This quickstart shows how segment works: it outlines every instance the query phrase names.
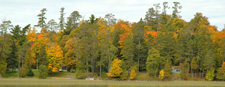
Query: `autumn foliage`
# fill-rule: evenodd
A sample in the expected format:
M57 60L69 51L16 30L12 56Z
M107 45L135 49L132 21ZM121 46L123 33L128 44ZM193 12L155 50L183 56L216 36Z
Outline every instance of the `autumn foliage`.
M50 46L46 48L46 52L49 64L48 65L48 69L52 70L52 72L55 72L62 67L61 65L63 61L64 56L63 58L63 52L60 46L56 44L53 43L48 45Z
M111 64L110 73L107 73L108 77L120 77L120 76L123 71L121 67L122 63L122 60L121 60L117 58L113 60Z

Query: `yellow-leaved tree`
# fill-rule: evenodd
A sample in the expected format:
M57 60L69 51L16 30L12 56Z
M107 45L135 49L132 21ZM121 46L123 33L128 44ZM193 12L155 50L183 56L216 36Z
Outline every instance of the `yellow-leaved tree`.
M120 77L120 76L123 71L121 67L122 63L122 60L121 60L117 58L113 60L111 64L110 73L107 73L108 77Z
M53 71L51 72L55 72L62 67L61 64L62 66L63 58L63 52L61 48L58 44L52 43L50 43L46 49L47 59L49 63L48 68L49 69Z

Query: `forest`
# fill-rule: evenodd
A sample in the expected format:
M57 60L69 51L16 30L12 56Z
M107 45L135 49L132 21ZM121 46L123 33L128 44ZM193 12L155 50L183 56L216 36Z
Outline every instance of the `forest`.
M165 80L171 80L173 77L172 66L178 66L181 71L178 76L181 80L194 79L194 78L203 79L210 81L215 80L225 80L225 29L218 31L216 26L210 25L208 18L198 11L189 22L182 19L180 14L182 7L179 2L173 2L173 6L169 6L167 1L160 4L155 4L146 11L145 18L140 18L139 22L131 22L120 19L116 19L114 14L110 13L106 14L105 17L96 17L92 13L88 20L84 20L78 11L73 11L69 17L65 17L64 8L62 7L59 11L59 20L58 24L53 18L47 21L46 14L48 14L46 8L41 9L39 14L37 14L38 21L36 25L32 26L29 24L22 28L18 25L13 25L10 20L4 20L0 25L0 77L8 73L14 72L18 73L18 77L26 77L31 72L31 69L38 69L40 73L40 77L46 77L50 73L58 72L62 69L66 69L66 71L75 73L75 78L82 79L92 77L115 79L120 79L124 80L129 79L137 79L137 76L142 72L147 73L148 76L154 79ZM172 14L167 14L168 8L173 9Z

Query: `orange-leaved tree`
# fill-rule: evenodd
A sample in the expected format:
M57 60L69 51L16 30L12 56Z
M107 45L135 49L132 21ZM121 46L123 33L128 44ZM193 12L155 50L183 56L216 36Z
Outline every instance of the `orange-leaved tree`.
M64 48L66 50L65 57L65 61L64 62L67 67L74 65L76 60L75 57L75 50L77 46L78 42L77 44L77 40L74 36L74 38L70 38L70 39L66 41L66 44Z

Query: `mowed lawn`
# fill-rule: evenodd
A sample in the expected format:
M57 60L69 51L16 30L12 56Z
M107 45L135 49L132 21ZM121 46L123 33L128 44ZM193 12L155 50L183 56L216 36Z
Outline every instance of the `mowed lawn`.
M225 82L219 81L115 81L109 80L103 81L97 80L99 81L90 81L71 79L64 79L60 78L52 79L39 79L31 78L13 79L8 78L6 79L0 79L0 87L10 87L14 86L21 87L28 87L32 86L39 87L76 87L125 87L123 86L130 87L204 87L225 87Z

